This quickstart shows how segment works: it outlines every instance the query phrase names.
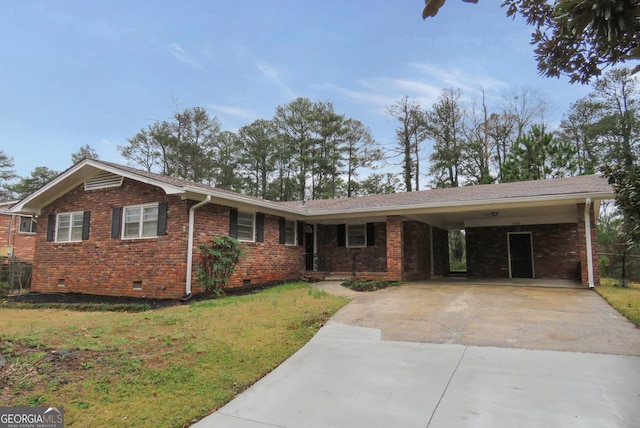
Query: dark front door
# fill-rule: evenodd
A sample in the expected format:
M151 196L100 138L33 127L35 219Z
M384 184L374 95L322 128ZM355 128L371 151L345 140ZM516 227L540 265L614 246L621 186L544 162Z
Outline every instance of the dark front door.
M305 245L306 259L305 257L306 270L310 271L314 271L314 239L313 226L309 225L306 225L305 230Z
M511 272L511 278L533 278L533 270L532 249L531 234L527 233L518 233L516 234L509 234L509 248Z

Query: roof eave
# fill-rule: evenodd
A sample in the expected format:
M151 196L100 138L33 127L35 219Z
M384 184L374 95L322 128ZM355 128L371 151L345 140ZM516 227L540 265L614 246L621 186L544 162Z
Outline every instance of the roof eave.
M20 201L8 210L12 213L29 214L40 214L42 208L93 176L99 171L110 172L128 178L162 188L168 194L179 194L184 193L184 189L180 187L172 185L140 175L135 174L89 159L85 159L62 173L38 190Z
M190 196L201 195L203 200L207 196L209 196L225 205L238 206L248 206L260 208L271 213L276 213L282 215L289 215L293 214L301 218L307 215L307 211L288 206L284 206L276 202L261 199L241 194L236 194L214 190L208 190L196 187L185 187L186 195Z

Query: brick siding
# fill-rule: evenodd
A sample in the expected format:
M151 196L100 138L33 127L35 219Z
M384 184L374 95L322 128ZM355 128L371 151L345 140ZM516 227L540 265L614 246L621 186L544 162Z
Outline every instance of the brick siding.
M382 222L377 222L374 227L375 233L375 245L361 248L351 248L344 246L338 246L338 225L318 225L317 230L317 248L319 259L318 270L329 272L353 273L354 269L357 275L364 278L368 274L386 272L386 245L387 239L386 228L386 224Z
M448 231L434 226L432 228L432 232L434 243L433 247L434 249L434 277L441 277L446 276L449 272L449 256Z
M244 242L246 249L246 257L241 259L230 281L229 287L241 287L250 288L259 286L279 283L300 278L304 269L304 246L279 244L279 217L266 215L264 226L264 242ZM194 243L193 292L202 292L203 288L197 283L196 274L199 257L198 245L205 243L212 237L229 234L229 208L218 205L210 204L200 208L196 212Z
M471 228L466 228L467 271L469 276L480 277L509 278L508 233L513 232L531 233L532 237L534 268L534 274L536 278L545 279L558 279L579 280L580 252L578 237L578 225L572 223L566 224Z
M8 214L0 214L0 247L12 247L13 256L22 262L33 263L35 248L35 234L31 233L25 233L19 231L21 216Z
M41 215L36 237L32 290L40 292L75 292L91 294L157 298L178 298L184 295L185 289L188 224L188 211L194 202L183 200L178 196L167 195L159 188L125 178L122 187L85 191L82 184L44 208ZM278 244L278 218L267 216L265 222L265 243L249 244L248 257L240 263L232 280L231 286L247 285L247 279L252 286L298 278L303 267L303 247L291 248ZM149 239L123 240L119 238L111 238L112 208L162 201L168 202L167 235ZM71 243L46 242L46 220L49 214L91 210L90 235L88 240ZM211 204L196 210L195 247L215 234L229 234L229 209ZM195 280L192 287L194 292L203 291ZM141 290L134 289L134 282L141 282ZM194 265L198 255L197 248L194 252Z
M408 280L417 280L430 278L430 242L429 225L416 221L403 221L403 237L404 247L403 251L404 257L404 266L403 279Z
M403 218L400 216L387 216L387 271L388 275L387 279L392 280L402 280L404 271L403 265L404 261L404 256L403 252L404 248L403 237L404 239L403 226Z

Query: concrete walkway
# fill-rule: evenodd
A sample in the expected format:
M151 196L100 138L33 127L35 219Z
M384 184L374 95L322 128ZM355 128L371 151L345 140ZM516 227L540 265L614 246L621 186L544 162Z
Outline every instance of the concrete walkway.
M413 283L369 293L355 293L333 281L313 285L328 292L354 298L310 342L276 369L225 406L195 425L199 428L213 427L244 428L267 427L531 427L640 427L640 331L616 312L592 290L512 286L486 287L477 284Z

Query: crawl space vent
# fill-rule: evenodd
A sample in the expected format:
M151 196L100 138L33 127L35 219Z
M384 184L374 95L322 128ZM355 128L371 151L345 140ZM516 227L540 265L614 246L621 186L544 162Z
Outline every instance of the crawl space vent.
M119 187L122 185L124 177L109 172L105 172L85 181L84 186L85 191L92 190L107 188L115 187Z

